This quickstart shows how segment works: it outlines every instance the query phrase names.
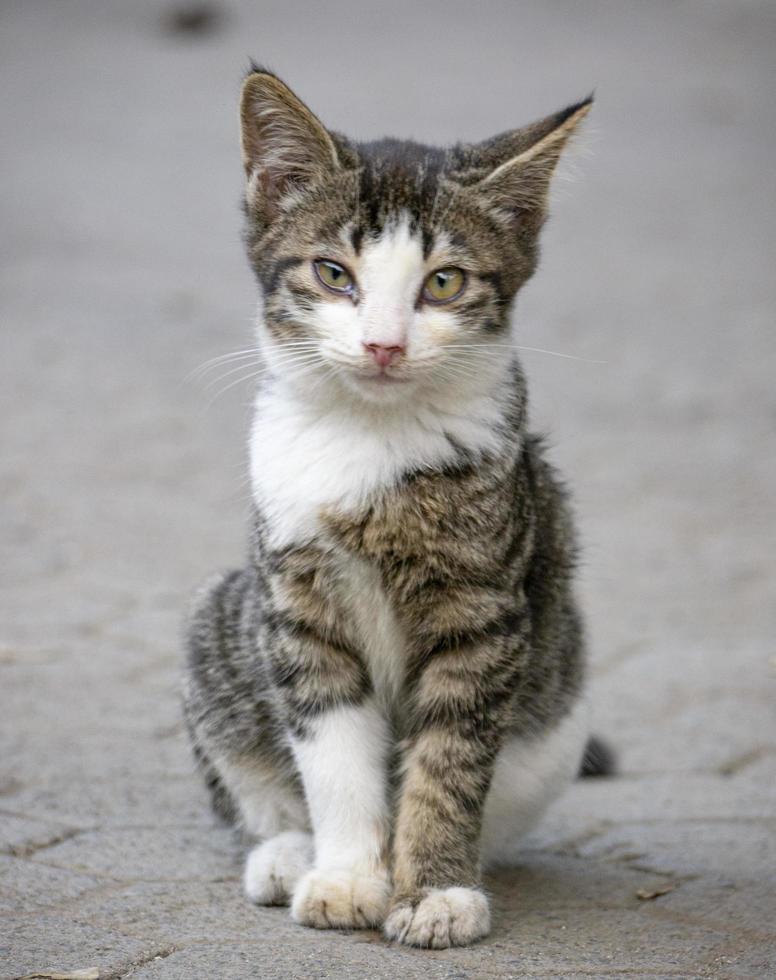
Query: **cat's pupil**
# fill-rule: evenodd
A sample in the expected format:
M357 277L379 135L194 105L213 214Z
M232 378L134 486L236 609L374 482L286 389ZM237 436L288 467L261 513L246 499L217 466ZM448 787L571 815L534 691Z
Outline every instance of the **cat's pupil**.
M330 267L330 272L333 279L336 280L341 276L341 270L335 267Z
M449 277L442 273L438 273L436 277L437 279L437 284L441 290L446 285Z

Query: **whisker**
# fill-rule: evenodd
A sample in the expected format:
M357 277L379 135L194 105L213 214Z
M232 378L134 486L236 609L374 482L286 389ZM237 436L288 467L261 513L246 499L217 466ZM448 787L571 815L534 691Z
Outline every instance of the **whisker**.
M185 377L186 381L194 380L198 377L208 373L215 368L226 362L239 359L246 359L255 356L260 352L258 347L249 349L227 353L210 359L192 370Z
M191 371L186 377L186 381L198 380L220 367L239 361L248 361L259 358L266 348L254 347L242 350L226 353L210 359ZM284 343L280 345L281 350L285 349L302 350L315 350L319 345L314 341L301 341Z
M445 344L443 349L468 352L481 350L502 349L518 350L555 356L566 359L574 360L586 363L597 364L605 364L609 362L603 360L590 358L547 349L524 345L514 344L487 344L453 345Z
M311 339L306 340L286 341L281 341L277 343L277 348L282 349L300 347L315 347L319 346L318 341ZM272 349L269 346L265 349Z
M238 385L251 380L259 376L254 372L234 380L214 394L205 407L206 412L210 410L218 399L219 399L228 391Z
M229 370L215 378L210 379L207 383L203 385L204 391L208 391L228 378L239 372L252 369L260 368L260 364L257 360L256 362L243 363Z
M248 373L237 378L215 393L207 405L207 410L226 392L240 383L255 379L259 379L273 374L272 366L264 365L243 365L228 372L209 384L205 390L212 388L216 384L237 373L248 371ZM281 365L276 366L282 367L284 374L291 375L313 366L317 363L325 363L319 355L306 354L290 357Z

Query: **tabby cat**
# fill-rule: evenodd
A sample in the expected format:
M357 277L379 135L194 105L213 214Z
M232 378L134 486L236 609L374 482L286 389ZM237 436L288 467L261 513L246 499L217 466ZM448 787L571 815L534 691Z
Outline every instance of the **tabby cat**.
M294 921L317 928L382 927L386 937L408 945L439 947L472 943L489 933L490 915L480 869L498 859L580 769L587 741L582 632L572 589L575 545L565 492L526 426L526 387L514 350L510 315L515 294L534 271L550 179L564 145L591 108L590 98L526 127L446 150L393 139L361 144L327 129L277 76L256 67L244 82L241 104L242 149L246 176L247 247L263 300L257 327L262 370L251 437L252 537L247 566L216 578L194 600L188 628L185 710L193 746L217 809L259 841L247 858L243 882L249 898L262 905L289 904ZM588 745L587 767L594 770L601 761Z

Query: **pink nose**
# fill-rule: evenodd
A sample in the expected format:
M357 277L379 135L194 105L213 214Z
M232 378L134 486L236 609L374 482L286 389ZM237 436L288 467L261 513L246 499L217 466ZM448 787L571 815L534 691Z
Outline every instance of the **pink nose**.
M389 346L377 343L365 343L364 346L373 356L377 364L381 367L386 367L394 360L404 353L404 346L398 345Z

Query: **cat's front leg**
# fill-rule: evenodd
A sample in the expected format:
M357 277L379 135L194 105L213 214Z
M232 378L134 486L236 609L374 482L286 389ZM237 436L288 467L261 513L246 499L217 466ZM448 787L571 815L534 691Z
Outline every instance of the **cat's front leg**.
M291 913L296 922L316 928L363 928L381 925L391 896L388 866L388 762L390 739L388 720L375 701L369 676L348 623L348 617L337 598L340 567L328 550L310 546L273 552L266 563L269 568L265 642L268 668L297 770L301 781L314 838L314 864L296 884L292 894Z
M374 702L369 701L330 708L306 724L304 734L293 739L293 750L302 778L313 826L315 845L315 865L297 884L292 900L292 917L299 923L317 928L368 928L382 925L387 910L390 894L390 878L387 866L388 826L386 776L389 727Z
M497 749L495 732L490 739L469 738L458 728L434 727L419 734L409 749L405 760L405 776L398 810L394 846L394 894L384 930L387 938L411 945L438 948L471 944L490 932L489 901L480 887L479 840L483 807Z
M450 642L441 639L432 655L426 657L427 665L414 693L410 736L406 740L393 848L394 895L385 926L386 937L411 945L438 948L470 944L490 933L489 901L481 888L480 841L484 806L497 756L509 724L512 699L525 631L525 617L512 611L504 617L503 635L490 642L474 633L469 643L460 633Z

